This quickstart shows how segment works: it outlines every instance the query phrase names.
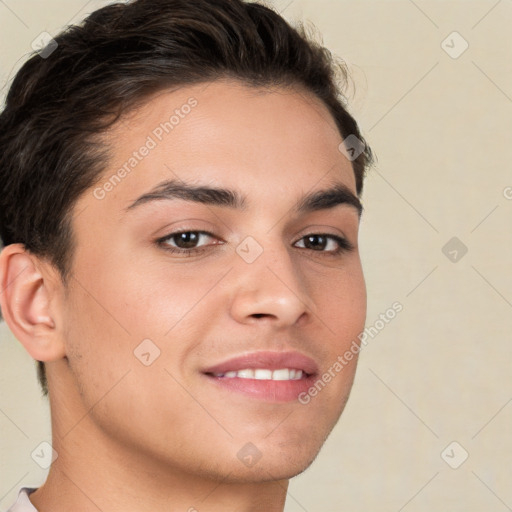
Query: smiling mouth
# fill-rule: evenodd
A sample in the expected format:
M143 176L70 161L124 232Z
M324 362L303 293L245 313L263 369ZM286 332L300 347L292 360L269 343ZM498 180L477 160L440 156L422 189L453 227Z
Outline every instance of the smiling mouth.
M238 395L243 395L248 398L271 403L281 403L297 401L299 396L310 388L314 383L319 371L319 366L312 358L295 351L280 352L274 351L257 351L240 355L203 369L201 373L220 393L230 393L234 398Z
M291 381L300 380L307 377L309 375L301 369L289 368L282 368L273 370L265 368L249 368L236 371L231 371L216 373L206 373L214 377L229 379L235 378L274 381Z

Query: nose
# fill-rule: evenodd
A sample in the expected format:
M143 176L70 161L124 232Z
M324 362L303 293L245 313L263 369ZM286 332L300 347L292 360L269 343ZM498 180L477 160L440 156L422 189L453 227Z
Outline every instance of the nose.
M300 322L305 322L312 313L313 307L311 296L308 292L306 281L300 270L284 246L271 251L266 249L253 263L248 263L241 258L235 263L236 270L231 277L234 281L234 293L231 305L231 316L240 323L251 324L265 322L270 323L276 328L291 326Z

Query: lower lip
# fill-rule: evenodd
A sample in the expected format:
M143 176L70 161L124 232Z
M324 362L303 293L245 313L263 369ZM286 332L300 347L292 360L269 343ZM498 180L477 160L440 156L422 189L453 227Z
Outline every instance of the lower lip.
M221 377L217 377L205 374L208 379L215 384L225 389L244 394L257 399L272 402L288 402L296 400L301 393L307 392L309 388L313 385L314 379L313 375L297 380L266 380L248 379L235 377L231 378Z

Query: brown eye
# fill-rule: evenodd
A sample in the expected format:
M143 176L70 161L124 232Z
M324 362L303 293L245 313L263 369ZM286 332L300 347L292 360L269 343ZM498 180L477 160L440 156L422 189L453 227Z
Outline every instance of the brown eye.
M202 231L191 231L183 231L172 233L164 237L160 238L157 242L159 245L172 252L188 252L192 253L206 248L211 245L215 245L217 243L208 243L208 239L215 239L215 237L210 233Z
M310 234L301 238L297 243L302 242L302 246L299 247L317 252L321 252L336 255L343 252L353 250L352 244L346 239L337 235L319 234Z
M304 244L306 248L316 250L324 250L327 245L328 241L327 237L320 235L309 235L304 238Z
M185 249L194 248L197 244L200 238L199 232L184 232L173 235L168 238L174 240L177 247Z

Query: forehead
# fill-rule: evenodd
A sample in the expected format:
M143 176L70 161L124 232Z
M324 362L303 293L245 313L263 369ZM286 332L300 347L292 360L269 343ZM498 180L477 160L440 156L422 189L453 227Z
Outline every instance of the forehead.
M296 191L298 195L312 188L336 182L342 182L355 192L355 179L352 165L337 148L342 140L334 120L323 103L313 95L300 88L294 87L255 88L233 81L225 80L185 87L172 91L162 91L154 95L141 106L127 115L103 136L110 150L111 158L99 184L108 188L103 205L117 203L117 209L124 209L141 193L163 180L174 179L195 183L237 188L249 195L267 196L273 190Z

